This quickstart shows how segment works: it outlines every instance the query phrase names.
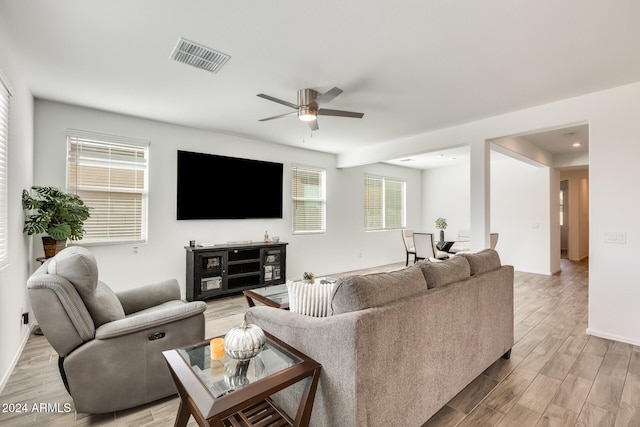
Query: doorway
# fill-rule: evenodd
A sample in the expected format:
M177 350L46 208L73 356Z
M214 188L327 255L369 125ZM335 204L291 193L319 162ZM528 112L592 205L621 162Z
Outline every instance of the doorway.
M539 198L537 203L520 218L530 218L528 222L523 222L518 229L511 229L505 239L515 238L517 232L520 241L528 240L529 246L536 245L541 258L536 258L540 264L539 271L548 271L552 274L561 271L561 259L579 261L588 257L589 249L588 235L589 209L588 189L589 185L589 124L585 123L536 131L494 139L490 141L493 145L492 149L511 157L545 170L548 175L541 177L530 176L516 183L513 179L508 180L510 184L521 187L529 181L533 186L535 179L547 180L546 187L532 187L521 194L539 194L551 190ZM545 212L537 210L537 206L548 206L549 210ZM545 223L549 225L548 231L538 232ZM513 253L525 250L515 246ZM537 255L528 254L531 258Z
M566 258L572 261L581 261L587 258L589 253L589 183L588 168L560 171L560 192L562 199L560 207L560 216L561 222L560 231L561 253L564 259L566 250Z
M561 258L568 259L569 239L569 234L568 230L569 224L569 206L568 202L569 198L568 192L569 188L569 181L565 179L560 182L560 195L559 193L560 201L560 238Z

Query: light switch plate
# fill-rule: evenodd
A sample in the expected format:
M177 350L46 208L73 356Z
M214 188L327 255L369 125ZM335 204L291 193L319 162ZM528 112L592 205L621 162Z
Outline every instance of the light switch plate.
M605 232L604 235L604 241L605 243L626 244L626 232Z

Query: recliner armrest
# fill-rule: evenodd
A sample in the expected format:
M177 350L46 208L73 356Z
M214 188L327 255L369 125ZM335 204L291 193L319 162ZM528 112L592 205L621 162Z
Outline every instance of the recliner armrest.
M181 303L156 310L144 312L138 315L134 315L118 320L107 323L96 329L95 339L103 340L125 335L142 330L147 329L154 328L203 313L207 307L206 303L199 301L187 303Z
M169 301L181 299L179 283L174 278L157 283L139 287L128 290L117 292L116 294L122 305L125 313L128 315Z

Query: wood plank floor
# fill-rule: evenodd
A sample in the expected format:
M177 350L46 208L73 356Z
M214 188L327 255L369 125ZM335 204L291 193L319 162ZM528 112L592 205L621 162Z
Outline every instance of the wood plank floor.
M510 360L499 360L456 396L423 426L519 426L640 426L640 348L586 335L588 291L588 262L573 263L563 259L561 274L546 276L516 272L515 289L515 343ZM57 356L44 337L31 335L15 369L0 396L0 425L23 426L45 425L52 426L172 426L178 409L178 397L173 397L129 410L99 415L76 414L71 399L64 389L57 370ZM242 295L208 301L206 336L221 334L239 323L248 306ZM27 412L7 411L10 404L26 404ZM399 264L356 272L363 273L401 268ZM72 411L66 412L64 404L69 404ZM189 426L196 426L194 420L190 419ZM356 273L349 272L333 275L338 276Z

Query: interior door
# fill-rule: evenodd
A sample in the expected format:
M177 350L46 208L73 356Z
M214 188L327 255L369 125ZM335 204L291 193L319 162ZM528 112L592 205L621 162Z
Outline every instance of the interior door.
M568 201L569 199L568 194L569 188L569 184L568 180L563 180L560 184L560 220L561 236L560 234L561 242L560 241L561 248L561 252L563 257L568 257L568 251L569 241L568 237L569 233L568 218L569 220L568 211Z

